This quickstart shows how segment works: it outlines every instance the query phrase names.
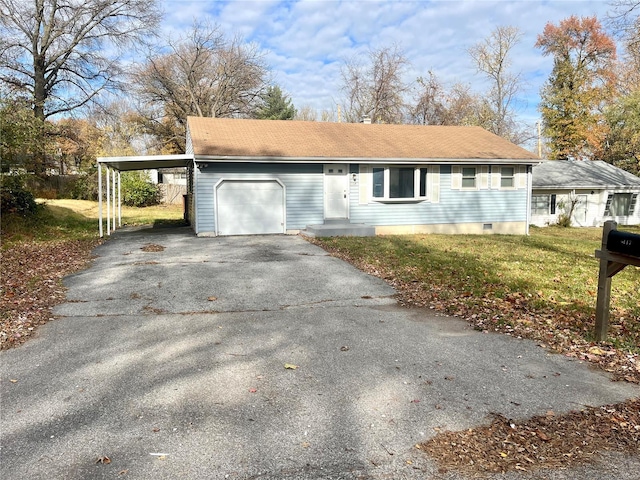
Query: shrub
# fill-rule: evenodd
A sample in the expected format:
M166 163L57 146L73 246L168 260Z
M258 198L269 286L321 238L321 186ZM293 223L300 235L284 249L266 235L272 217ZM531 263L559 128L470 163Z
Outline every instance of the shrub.
M567 228L571 227L571 217L570 215L566 213L561 213L557 218L557 225L561 227Z
M39 207L34 198L33 194L25 188L24 179L19 175L10 175L4 174L0 176L0 191L1 203L0 207L3 214L15 214L25 217L34 214L38 211Z
M158 186L149 181L149 177L146 173L138 171L124 172L121 177L121 185L122 203L129 206L140 207L155 205L160 204L160 192Z
M90 173L83 173L76 176L65 188L63 192L63 197L79 200L90 200L94 201L98 199L98 186L97 171Z

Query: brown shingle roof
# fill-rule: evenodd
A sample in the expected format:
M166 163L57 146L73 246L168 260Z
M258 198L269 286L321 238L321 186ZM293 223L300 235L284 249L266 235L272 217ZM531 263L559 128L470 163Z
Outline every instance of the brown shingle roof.
M280 157L284 159L382 159L479 159L538 160L534 154L479 127L392 125L238 119L188 117L188 126L195 156L228 157Z

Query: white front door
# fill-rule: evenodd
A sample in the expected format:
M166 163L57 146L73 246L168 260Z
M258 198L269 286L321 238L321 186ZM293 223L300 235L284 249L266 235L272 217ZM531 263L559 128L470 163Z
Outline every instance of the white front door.
M343 164L326 164L324 167L324 204L325 208L324 215L325 219L344 219L348 218L348 166Z
M576 204L574 208L572 221L572 225L582 227L587 226L587 212L588 210L587 195L577 195L576 200Z

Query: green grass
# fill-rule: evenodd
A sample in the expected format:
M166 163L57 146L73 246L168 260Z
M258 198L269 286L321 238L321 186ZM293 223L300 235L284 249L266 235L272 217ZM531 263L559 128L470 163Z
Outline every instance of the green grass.
M412 303L441 306L446 312L476 317L480 321L509 324L536 315L552 321L554 329L591 340L596 300L599 262L593 252L600 247L602 230L598 228L549 228L532 228L530 236L484 235L423 235L325 238L320 241L322 245L350 259L357 265L382 277L395 279L411 293ZM629 266L612 278L612 328L610 338L614 345L640 354L640 268ZM640 234L639 227L620 227L618 229Z
M99 233L98 224L98 203L90 201L61 199L63 200L38 200L43 207L37 214L26 218L10 215L3 215L1 227L3 248L7 248L13 244L28 241L39 242L98 238ZM179 225L183 223L183 214L182 205L160 205L146 208L122 207L122 225ZM106 216L106 206L103 205L103 215Z

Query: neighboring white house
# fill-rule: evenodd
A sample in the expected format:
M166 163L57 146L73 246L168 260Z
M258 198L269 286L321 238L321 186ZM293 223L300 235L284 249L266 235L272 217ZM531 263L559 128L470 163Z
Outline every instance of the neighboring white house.
M613 220L622 225L640 225L640 178L628 172L602 161L548 161L533 167L533 183L531 209L531 225L544 226L557 223L559 216L570 211L572 203L574 205L571 221L572 226L602 226L606 220Z

